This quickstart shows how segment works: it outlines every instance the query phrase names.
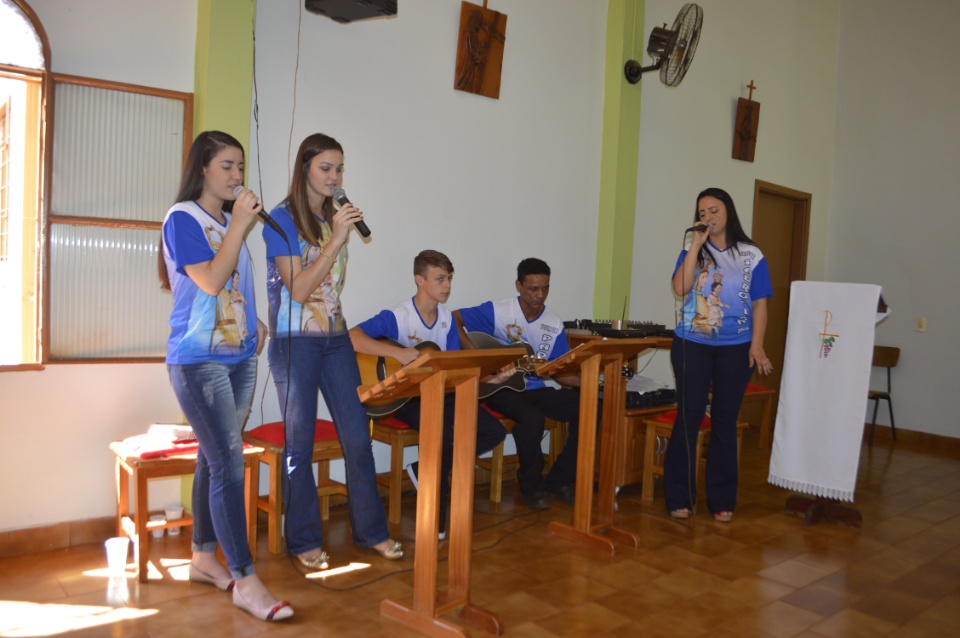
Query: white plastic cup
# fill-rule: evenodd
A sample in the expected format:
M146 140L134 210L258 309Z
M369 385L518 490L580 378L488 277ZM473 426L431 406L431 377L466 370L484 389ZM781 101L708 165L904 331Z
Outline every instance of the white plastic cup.
M105 546L107 557L108 570L111 575L125 575L129 548L130 539L126 537L114 537L105 540Z
M163 538L164 534L164 529L155 529L151 531L152 538L157 539ZM166 521L166 516L158 514L150 517L150 521Z
M178 520L183 517L183 507L175 504L173 505L168 505L165 509L166 520L171 521ZM170 536L175 536L179 535L181 531L181 527L177 526L168 529L167 531Z

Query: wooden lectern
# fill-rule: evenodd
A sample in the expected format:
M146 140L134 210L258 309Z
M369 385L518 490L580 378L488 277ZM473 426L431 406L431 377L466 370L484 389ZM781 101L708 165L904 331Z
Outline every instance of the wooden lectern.
M628 338L591 341L580 345L554 361L537 368L537 375L550 376L580 372L580 402L579 435L574 512L572 525L552 520L547 527L549 532L584 544L590 547L615 553L615 541L635 548L639 546L639 536L613 526L613 519L615 506L617 466L619 455L617 451L626 444L627 435L624 416L626 384L621 372L624 365L643 350L664 346L664 340L659 338ZM601 372L604 378L604 395L602 421L603 434L601 443L598 503L595 520L591 520L597 431L597 411L599 396L599 382Z
M358 387L361 402L421 396L421 411L413 601L411 606L389 598L382 601L380 614L430 636L469 636L460 625L440 617L451 612L459 621L495 635L503 634L503 628L496 614L469 603L474 499L474 472L476 449L476 421L478 405L478 380L521 358L525 351L514 348L431 352L422 355L377 385ZM438 540L441 458L443 431L444 397L446 391L455 392L455 436L452 473L447 590L438 594Z

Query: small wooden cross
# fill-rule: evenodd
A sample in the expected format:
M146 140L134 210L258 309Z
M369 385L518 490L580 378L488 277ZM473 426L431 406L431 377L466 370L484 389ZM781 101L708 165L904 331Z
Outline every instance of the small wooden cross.
M752 101L752 95L753 91L757 88L754 84L752 79L751 81L747 88L749 88L749 93L748 100Z

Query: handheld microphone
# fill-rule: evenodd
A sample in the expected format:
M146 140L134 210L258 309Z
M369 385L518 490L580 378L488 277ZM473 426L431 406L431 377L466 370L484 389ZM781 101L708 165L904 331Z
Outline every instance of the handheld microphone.
M333 196L340 206L346 205L349 201L344 190L337 187L332 190ZM363 220L358 220L354 225L361 236L365 238L370 236L371 232L370 230Z
M692 232L700 232L709 230L712 228L712 224L709 225L705 224L698 224L687 229L686 229L685 233Z
M267 215L265 211L261 209L257 214L262 219L264 223L268 225L286 240L288 239L285 233L276 221ZM239 185L233 189L233 195L236 199L245 190L245 186Z

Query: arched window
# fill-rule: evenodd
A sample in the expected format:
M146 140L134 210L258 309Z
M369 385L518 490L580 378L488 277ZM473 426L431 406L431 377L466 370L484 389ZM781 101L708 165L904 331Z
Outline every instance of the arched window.
M10 158L2 170L0 243L0 305L19 308L20 313L0 313L0 366L35 367L47 362L152 361L164 359L170 298L159 290L155 273L161 219L178 187L180 173L192 136L192 94L53 73L49 70L50 52L42 26L25 0L0 0L0 24L13 28L13 37L0 30L0 94L14 96L1 122L7 122L0 150Z
M40 332L42 289L40 275L41 218L44 184L43 168L45 140L43 126L48 83L49 47L44 32L32 10L19 0L0 0L0 307L5 308L0 315L0 365L35 367L41 362Z

